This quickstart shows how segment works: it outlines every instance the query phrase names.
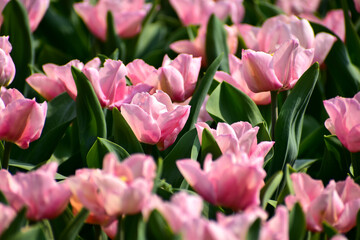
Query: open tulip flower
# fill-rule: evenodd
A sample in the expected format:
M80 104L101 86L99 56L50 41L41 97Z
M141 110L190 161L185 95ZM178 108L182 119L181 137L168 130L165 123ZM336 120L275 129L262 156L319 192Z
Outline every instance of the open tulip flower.
M144 60L140 59L135 59L135 60L131 62L126 65L127 71L127 75L133 85L136 85L140 83L143 83L153 87L155 89L157 88L159 80L159 77L158 70L154 67L146 63L145 62Z
M307 228L313 231L323 231L322 222L325 221L341 233L343 232L347 232L356 225L356 217L360 207L360 187L348 176L345 181L336 182L332 179L325 188L320 180L315 180L304 173L295 173L291 175L291 177L293 183L294 195L287 196L285 200L287 206L290 210L296 202L299 202L303 209L306 215Z
M125 214L134 214L140 212L150 196L153 185L153 181L156 174L156 165L152 158L143 154L138 154L132 155L121 162L117 158L113 153L109 153L104 157L103 164L103 169L80 169L76 171L76 175L67 179L66 182L70 188L73 195L71 201L75 212L79 211L82 206L90 210L90 215L89 222L107 226L113 220L118 216Z
M282 9L286 14L293 14L297 15L303 13L314 13L318 8L320 4L320 0L276 0L276 5Z
M1 203L0 204L0 223L1 221L0 228L0 237L2 233L2 232L8 228L10 224L14 219L16 215L16 213L14 209L9 206L5 205Z
M264 185L264 180L266 173L260 164L265 159L258 157L260 159L250 159L246 153L240 152L236 153L226 153L221 156L217 160L213 161L211 155L207 155L204 161L204 169L201 171L199 162L190 159L178 160L176 163L179 170L186 180L195 190L195 191L207 201L215 205L227 207L236 211L259 205L260 201L259 196L260 190Z
M250 90L256 93L270 91L282 91L292 89L301 76L311 65L314 55L313 49L305 49L299 45L298 40L293 39L283 43L273 54L271 54L264 52L259 52L248 49L242 51L243 76Z
M252 127L250 123L240 121L230 125L226 123L219 122L216 130L209 127L207 123L199 122L195 125L197 130L198 136L200 143L202 143L202 133L205 128L209 130L212 134L216 141L222 153L230 152L235 153L241 151L248 154L249 157L254 158L259 158L257 157L265 158L266 155L270 150L274 143L275 142L269 141L264 141L258 144L257 143L257 134L260 127ZM263 162L260 162L261 167Z
M121 107L121 113L129 125L140 142L151 144L157 144L159 150L164 150L174 143L177 137L177 136L184 126L190 114L190 106L188 105L184 106L174 105L168 95L159 90L151 96L149 93L137 93L133 98L130 104L123 104Z
M14 63L10 55L10 53L12 49L12 47L9 41L9 37L7 36L4 36L0 37L0 86L8 86L13 80L16 72Z
M50 101L51 100L60 94L64 92L68 92L69 96L75 100L77 95L76 85L73 78L71 70L71 65L81 70L85 67L95 67L99 68L101 63L99 58L95 58L90 61L84 66L84 64L78 60L73 60L62 66L60 66L53 64L47 64L43 65L43 69L46 74L38 73L33 74L26 79L26 82L43 97Z
M223 71L217 71L214 78L219 81L225 81L229 83L243 92L251 98L256 104L261 105L265 105L270 104L271 100L271 96L270 92L264 92L256 93L250 90L243 76L243 65L242 60L236 57L235 55L229 54L229 60L230 74L227 73Z
M50 4L50 0L34 0L30 1L26 0L19 0L24 6L27 12L29 20L30 28L32 32L35 31L45 14ZM10 0L0 0L0 12L2 12L6 5ZM1 15L0 22L0 26L3 20Z
M0 189L12 207L18 211L25 207L27 208L27 218L34 221L38 221L42 219L51 219L56 217L64 211L68 204L71 193L66 184L62 183L58 183L54 180L58 165L56 162L51 162L36 170L26 173L17 172L13 177L7 170L0 170Z
M359 116L360 112L360 91L353 98L349 98L337 97L324 101L324 105L329 117L325 122L325 126L331 133L336 135L342 144L351 152L360 152L360 119L356 116Z
M126 1L128 0L101 0L97 1L96 5L92 5L91 0L86 0L79 3L75 3L74 6L75 10L83 20L89 29L95 36L103 41L107 40L106 39L107 27L107 14L110 10L113 16L116 33L121 37L126 38L132 37L139 33L141 29L142 22L150 8L152 4L145 4L145 0Z
M186 54L179 54L174 60L170 60L170 58L166 55L165 55L162 67L159 68L159 81L160 89L168 94L173 101L180 102L184 101L191 96L195 89L198 78L199 73L201 66L201 58L194 58L190 55Z
M5 141L12 142L24 149L29 147L30 142L37 140L40 136L42 132L47 112L47 104L46 102L39 104L34 100L25 98L17 89L6 89L2 87L0 94L0 139Z
M201 25L206 24L211 14L213 13L223 21L229 15L234 23L240 23L244 15L244 8L242 4L243 0L222 0L218 1L214 0L170 0L171 4L177 13L180 19L185 26L192 25Z

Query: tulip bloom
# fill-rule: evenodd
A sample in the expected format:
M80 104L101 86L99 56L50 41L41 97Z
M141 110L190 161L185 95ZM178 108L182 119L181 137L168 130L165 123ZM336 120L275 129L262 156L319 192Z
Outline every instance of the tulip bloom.
M141 142L149 144L156 144L160 150L164 150L172 144L173 144L177 136L184 126L190 113L190 106L175 106L171 101L170 97L165 93L159 90L155 94L151 95L148 93L137 93L132 100L130 104L123 104L121 107L121 113L133 131L138 140Z
M290 195L286 197L285 201L288 208L291 209L296 202L300 203L306 216L307 228L312 231L323 231L322 222L325 221L336 229L341 233L347 232L356 225L356 217L360 207L360 187L349 177L344 181L334 182L336 181L331 180L325 189L320 180L315 180L303 173L295 173L291 175L295 195Z
M195 57L202 57L202 66L207 66L206 57L205 45L206 39L206 26L204 25L199 28L197 37L193 40L181 40L170 44L170 48L174 51L178 53L184 53L193 55ZM238 44L238 31L236 26L231 26L224 25L225 29L227 33L227 44L229 48L229 53L235 54Z
M358 12L360 13L360 0L354 0L355 8L357 11Z
M250 90L256 93L270 91L282 91L292 89L301 76L311 65L314 55L313 49L305 49L299 45L298 41L293 39L284 43L275 51L273 55L263 52L257 52L249 49L242 52L243 76Z
M243 0L222 0L218 1L210 0L169 0L174 9L177 13L180 19L185 26L192 25L202 25L206 24L211 14L213 13L223 21L229 15L234 23L240 23L242 20L245 14L244 8L242 4Z
M331 133L336 135L342 144L351 152L360 152L360 128L359 130L360 122L359 116L360 112L360 93L357 93L353 98L349 98L337 97L327 100L323 102L326 110L330 117L325 121L325 126Z
M156 165L152 158L143 154L135 154L120 162L113 153L109 153L104 158L102 170L98 169L80 169L76 171L76 175L68 178L66 181L73 194L71 203L76 203L73 207L78 212L82 206L90 210L90 217L87 222L107 226L118 216L125 214L134 214L140 212L145 204L148 200L153 186L153 181L156 175Z
M202 143L202 133L205 128L209 130L212 134L216 141L222 153L230 152L235 153L239 151L246 153L249 157L254 158L264 158L271 148L275 142L271 141L265 141L257 144L257 134L260 127L252 127L250 123L240 121L230 125L226 123L219 122L216 130L209 127L206 123L202 122L195 124L197 131L200 144ZM259 164L260 168L264 162L260 162Z
M127 71L127 75L133 85L136 85L140 83L144 83L155 88L157 88L159 80L158 77L158 70L154 67L146 63L141 59L135 59L135 60L131 62L126 65Z
M27 12L31 31L34 32L38 26L45 14L49 6L50 2L50 0L34 0L30 1L26 0L19 0L24 6ZM10 0L0 0L0 12L2 12L6 5ZM3 20L1 15L0 21L0 25L1 25Z
M56 64L47 64L43 65L43 69L46 74L37 73L33 74L26 79L27 83L36 91L42 96L49 101L51 100L60 94L66 91L72 99L76 100L77 92L76 85L71 72L71 65L83 71L84 67L94 67L99 68L101 63L100 58L95 58L90 61L84 66L84 64L78 60L73 60L62 66L54 65Z
M1 88L0 97L0 139L10 142L12 142L24 149L29 147L30 142L37 140L41 135L45 120L47 111L47 104L46 102L39 104L34 100L25 98L18 90Z
M164 58L162 67L159 68L159 81L160 89L167 93L173 101L179 102L183 102L191 96L195 89L199 74L201 66L201 58L193 58L192 55L184 54L179 54L174 60L170 60L170 59L166 54Z
M8 206L1 203L0 204L0 223L1 221L0 228L0 235L1 237L2 232L7 229L16 216L16 214L15 210Z
M320 0L276 0L276 5L284 11L287 15L293 14L297 15L301 13L314 13L318 8L320 4Z
M13 80L16 72L14 63L10 55L10 53L12 49L12 47L9 41L9 37L7 36L2 36L4 37L0 37L0 86L8 86Z
M215 205L219 205L233 209L234 211L243 210L250 207L259 205L260 201L259 197L260 193L260 189L264 186L264 180L266 173L259 163L263 162L263 158L255 159L250 159L246 153L239 152L237 153L225 153L215 161L212 161L210 154L204 159L204 170L200 170L200 163L190 159L180 160L176 162L178 168L188 183L193 187L195 191L207 201Z
M236 57L235 55L229 54L229 60L230 74L227 73L222 71L217 71L214 78L219 81L225 81L237 88L243 92L251 98L256 104L261 105L265 105L270 104L271 100L271 96L270 92L265 92L255 93L250 90L243 76L243 65L242 60Z
M23 173L19 172L13 176L7 170L0 170L0 190L1 190L11 206L18 211L25 206L27 209L27 218L34 221L38 221L44 219L51 219L56 217L64 211L68 204L71 193L68 188L64 183L57 183L54 178L57 170L58 164L55 162L51 162L34 171Z
M120 60L116 61L115 60L107 59L105 62L103 67L99 69L95 67L84 67L83 71L91 83L99 100L102 107L106 107L111 109L114 107L119 108L124 103L129 103L135 94L139 92L148 92L152 87L145 84L139 84L131 86L126 86L126 80L125 76L127 72L125 65Z
M89 29L95 36L103 41L107 40L106 39L107 27L107 14L109 10L112 13L114 21L115 29L116 33L121 37L126 38L132 37L139 33L141 29L141 24L147 13L150 10L151 4L145 4L144 0L129 1L123 0L101 0L97 1L96 5L92 5L92 3L88 0L83 1L85 2L75 3L74 6L75 10L78 14L83 20Z

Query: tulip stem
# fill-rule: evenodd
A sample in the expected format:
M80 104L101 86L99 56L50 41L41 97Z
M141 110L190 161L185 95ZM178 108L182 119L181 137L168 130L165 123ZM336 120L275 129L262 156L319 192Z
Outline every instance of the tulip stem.
M4 148L3 156L1 164L2 168L8 170L10 155L12 143L10 142L5 141Z
M121 214L118 218L117 232L115 237L114 240L121 240L123 239L122 226L122 217Z
M360 176L360 153L351 153L351 161L353 169L354 178L356 178Z
M188 26L186 27L188 35L190 40L193 41L195 40L195 37L193 32L191 28L191 26Z
M278 116L278 112L277 97L277 92L275 91L271 91L271 135L273 142L275 139L275 124L277 120Z

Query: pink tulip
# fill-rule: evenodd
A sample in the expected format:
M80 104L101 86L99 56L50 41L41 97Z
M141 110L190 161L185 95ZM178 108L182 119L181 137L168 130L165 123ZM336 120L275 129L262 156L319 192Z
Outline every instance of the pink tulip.
M341 233L349 232L356 224L356 217L360 207L360 187L349 177L344 181L334 182L336 181L331 180L325 189L320 180L314 180L304 173L295 173L290 176L293 182L294 192L295 195L290 195L286 197L285 201L288 208L291 209L296 202L299 202L303 209L306 215L307 226L310 231L322 231L322 222L324 221L331 225Z
M314 15L312 14L302 14L300 15L301 17L313 22L323 25L334 32L344 43L345 39L345 21L343 11L342 9L335 9L337 10L332 10L328 11L324 19L320 19Z
M50 2L50 0L31 0L33 1L25 0L19 0L24 6L27 12L31 31L34 32L38 26L45 14L49 6ZM6 5L10 0L0 0L0 12L2 12ZM0 20L0 24L1 26L3 20L1 15Z
M200 219L203 206L202 199L196 195L190 195L184 192L180 192L175 194L171 197L171 201L167 202L161 200L157 195L153 195L151 199L143 209L143 215L145 219L149 218L152 211L156 210L162 215L169 225L171 229L174 233L180 233L183 229L186 223L195 219Z
M140 83L144 83L155 88L157 88L159 80L158 71L156 68L146 63L141 59L135 59L135 60L131 62L126 65L127 71L127 75L133 85L136 85Z
M106 107L111 109L115 107L118 108L124 103L129 103L135 94L139 92L145 92L149 91L152 87L145 84L138 84L135 86L127 86L125 76L127 72L125 65L119 60L118 61L107 59L104 64L104 67L99 69L96 67L84 67L83 71L91 83L99 100L102 107Z
M252 127L250 123L240 121L230 125L226 123L219 122L216 130L209 127L206 123L202 122L195 124L197 131L200 143L202 143L202 135L204 128L208 129L212 134L216 141L222 153L230 152L235 153L241 151L247 154L251 158L264 158L270 150L274 143L273 141L265 141L257 144L257 134L260 127ZM260 168L264 162L259 162L259 166Z
M243 76L250 90L256 93L270 91L282 91L292 89L301 76L311 65L314 55L313 49L305 49L299 45L298 40L294 39L283 43L274 53L273 55L265 52L257 52L249 49L242 52Z
M0 237L2 233L2 232L8 228L11 223L14 219L16 215L16 212L10 207L1 203L0 204L0 223L1 221L0 228Z
M121 112L124 117L138 139L141 142L149 144L156 144L161 151L173 144L177 136L187 121L190 111L190 106L175 106L171 101L170 97L165 93L158 90L155 94L151 95L148 93L137 93L132 100L130 104L123 104L121 107Z
M177 13L180 19L185 26L192 25L206 25L209 18L212 13L213 13L222 20L225 20L229 15L234 23L240 23L245 13L244 8L242 4L243 0L222 0L218 1L210 0L169 0L174 9Z
M225 81L229 83L243 92L251 98L256 104L261 105L266 105L270 103L271 99L270 92L265 92L255 93L250 90L243 76L243 65L242 60L236 57L235 55L229 54L229 58L230 74L227 73L222 71L217 71L214 78L219 81Z
M174 51L178 53L184 53L193 55L195 57L201 57L202 59L202 66L207 66L205 49L206 37L206 26L201 26L198 32L198 34L196 38L192 41L193 40L183 40L177 41L171 44L170 43L170 48ZM225 25L225 29L227 33L227 44L229 48L229 53L234 54L236 52L238 44L238 31L236 26L235 25L230 27L230 26Z
M26 173L19 172L13 176L7 170L0 170L0 178L1 180L0 189L3 193L12 207L18 211L25 207L27 208L27 218L34 221L38 221L44 219L49 219L54 218L61 214L64 211L68 204L71 193L65 183L57 183L54 178L57 170L58 164L55 162L51 162L34 171Z
M134 214L140 212L145 204L148 200L153 186L153 181L156 174L156 167L155 163L151 157L141 154L135 154L120 162L114 154L110 153L105 156L103 163L103 169L81 169L76 171L76 175L68 178L66 181L73 194L72 198L75 198L77 211L82 206L90 210L91 223L101 224L107 226L118 216L125 214Z
M199 74L201 66L201 57L197 58L193 58L192 55L184 54L179 54L174 60L170 60L166 54L164 58L162 67L159 68L159 85L160 89L168 94L173 101L180 102L184 101L190 97L193 93L195 89Z
M47 103L38 104L35 100L27 99L16 89L9 89L1 88L0 97L0 139L10 142L13 142L20 147L25 149L29 147L30 142L37 140L41 135L45 120L47 111Z
M210 154L205 158L204 165L204 170L200 170L200 164L192 159L179 160L176 162L177 166L186 180L195 190L195 191L207 201L215 205L218 205L230 208L234 210L243 210L253 206L257 206L260 202L259 196L260 190L264 185L264 180L266 173L263 168L258 164L264 160L262 159L249 159L248 154L239 152L237 153L225 153L215 161L212 161Z
M12 47L9 41L9 37L7 36L2 36L4 37L0 37L0 86L8 86L13 80L16 72L14 63L10 55L10 53L12 49Z
M354 0L355 7L356 11L360 13L360 0Z
M238 28L247 46L253 50L257 51L261 51L272 54L281 46L286 42L293 39L297 39L300 46L306 49L314 48L314 58L312 63L318 61L320 65L325 59L329 52L336 38L330 34L326 33L319 33L315 36L312 28L309 22L305 19L300 19L294 16L279 15L268 19L264 23L261 28L253 27L249 25L239 25Z
M73 78L71 71L71 65L81 70L84 68L84 65L83 63L78 60L73 60L64 65L60 66L53 64L47 64L43 65L43 69L46 74L37 73L33 74L26 79L27 83L41 95L49 101L65 91L68 92L69 96L75 100L77 95L76 85ZM99 58L95 58L88 62L85 66L86 67L90 67L99 68L101 63Z
M331 133L336 135L342 144L351 152L360 152L360 121L359 117L360 111L360 93L357 93L353 98L349 98L337 97L324 101L324 105L329 117L325 122L325 126Z
M291 14L309 13L314 13L318 8L320 4L320 0L295 0L277 0L276 5L282 9L285 13L290 15Z
M145 4L145 0L126 1L128 0L99 0L96 5L92 5L89 0L84 0L84 2L74 4L75 10L78 14L83 20L89 29L95 36L103 41L107 40L106 39L107 27L107 14L110 10L113 16L116 33L123 38L127 38L132 37L139 33L141 29L141 24L147 13L150 10L151 4Z

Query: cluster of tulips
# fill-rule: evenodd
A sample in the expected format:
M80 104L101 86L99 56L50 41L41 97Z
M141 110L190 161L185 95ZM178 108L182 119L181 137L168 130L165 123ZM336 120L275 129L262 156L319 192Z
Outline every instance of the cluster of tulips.
M360 239L360 55L360 0L323 1L183 0L80 0L0 0L0 141L0 239L184 239L188 240L255 239L267 240L324 239Z

